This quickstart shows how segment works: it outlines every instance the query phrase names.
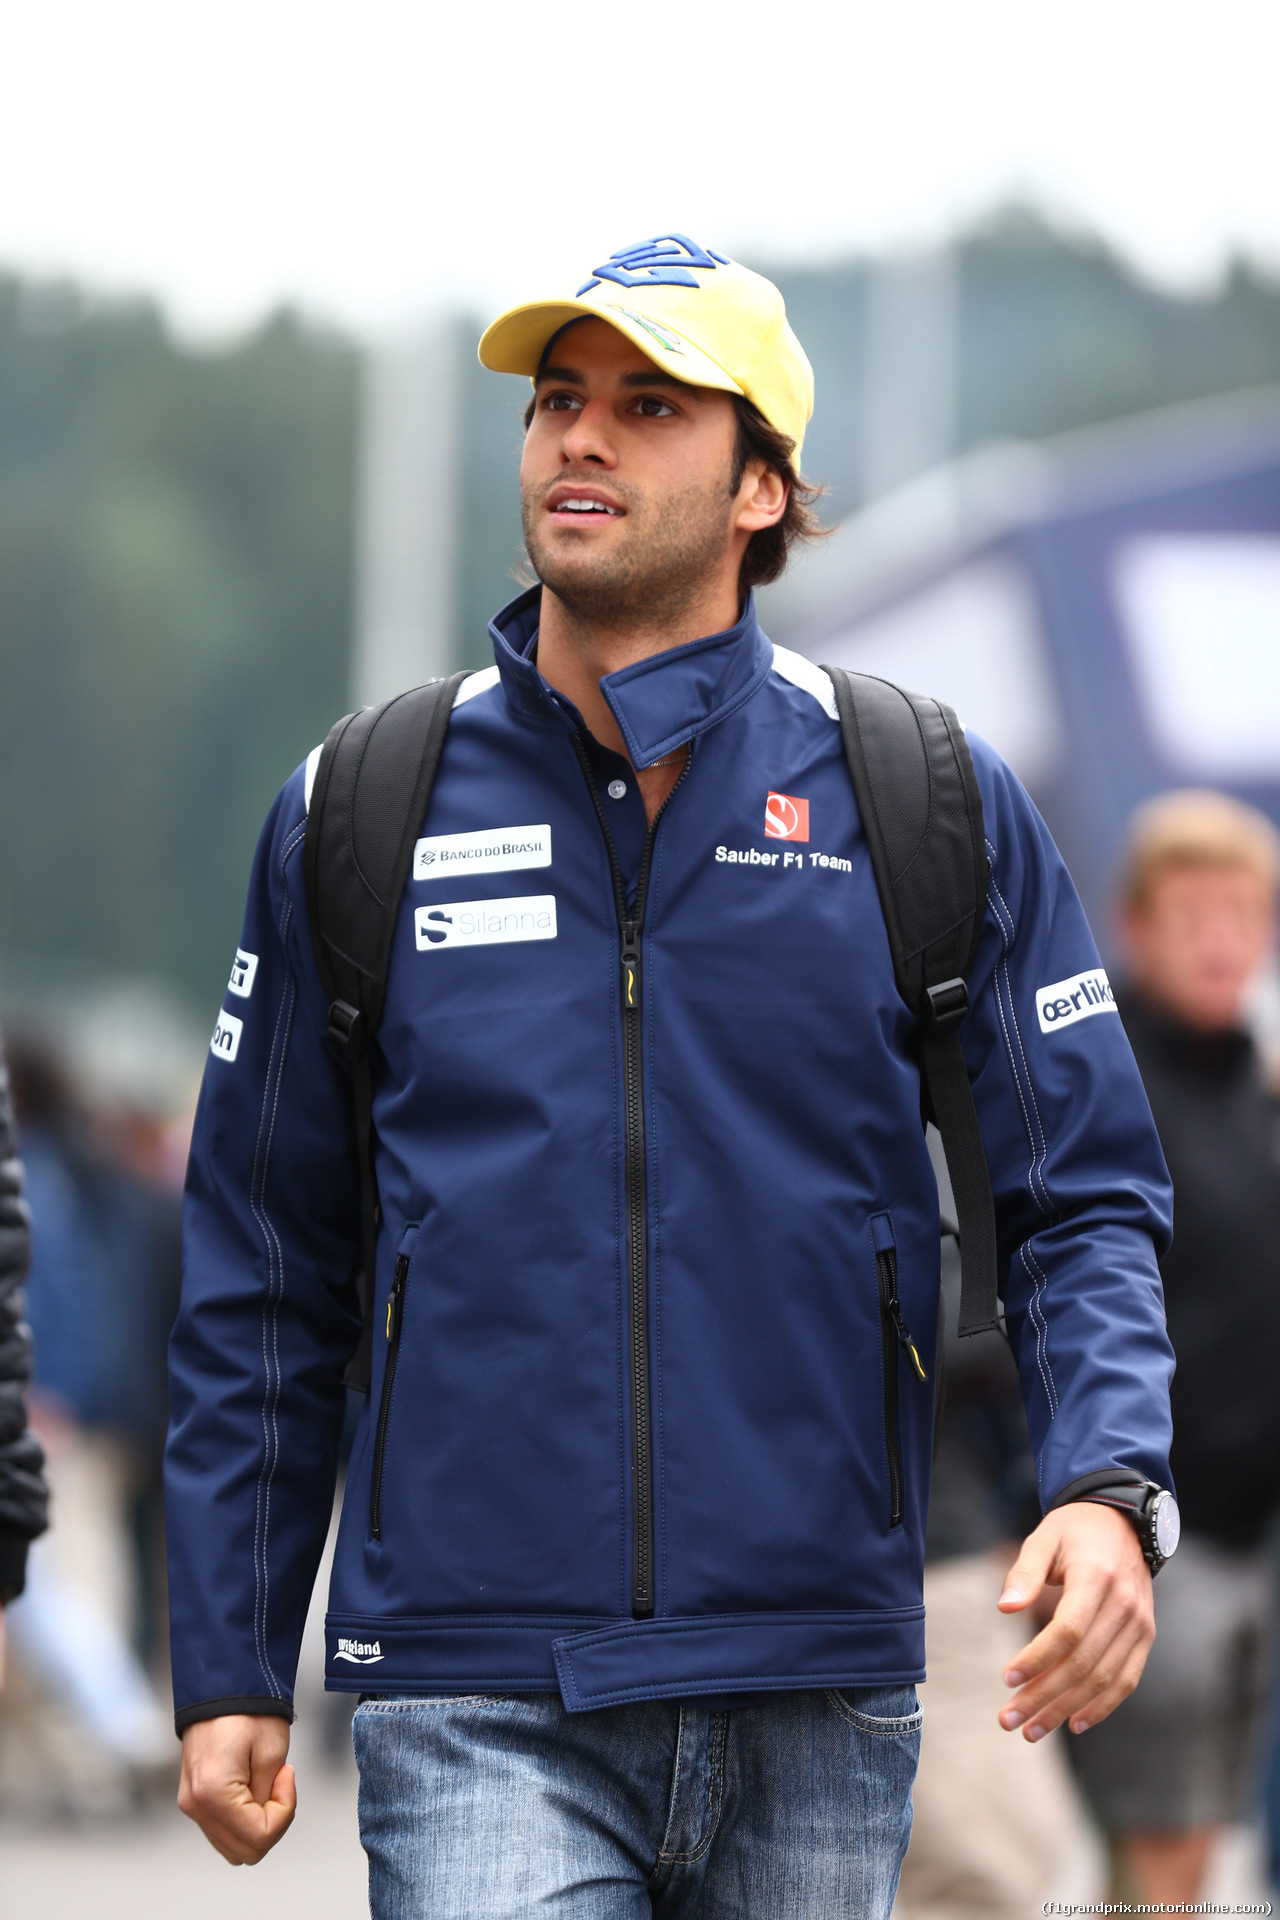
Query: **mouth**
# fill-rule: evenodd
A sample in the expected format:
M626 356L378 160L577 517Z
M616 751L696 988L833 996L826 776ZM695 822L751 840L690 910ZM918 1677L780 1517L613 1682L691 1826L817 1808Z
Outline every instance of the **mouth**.
M580 526L586 523L625 517L625 510L596 489L570 486L561 486L553 489L547 499L546 510L554 523L564 526Z

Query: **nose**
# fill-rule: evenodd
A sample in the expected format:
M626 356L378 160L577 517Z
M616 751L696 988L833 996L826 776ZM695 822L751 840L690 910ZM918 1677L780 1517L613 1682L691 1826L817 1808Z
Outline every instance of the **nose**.
M598 398L589 398L573 417L562 438L561 463L569 467L587 464L611 468L616 464L616 451L609 428L611 417L607 402Z

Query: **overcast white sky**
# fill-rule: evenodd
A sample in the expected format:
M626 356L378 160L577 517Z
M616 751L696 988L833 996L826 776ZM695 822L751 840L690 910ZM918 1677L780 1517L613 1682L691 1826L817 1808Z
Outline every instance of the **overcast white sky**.
M1204 283L1236 247L1280 271L1280 5L1271 0L823 0L667 0L661 5L578 4L298 0L15 0L0 31L0 263L161 295L187 329L209 334L246 324L285 296L314 313L377 333L460 298L476 306L566 286L614 248L672 227L738 256L808 258L935 238L1007 197L1030 198L1113 239L1160 279Z

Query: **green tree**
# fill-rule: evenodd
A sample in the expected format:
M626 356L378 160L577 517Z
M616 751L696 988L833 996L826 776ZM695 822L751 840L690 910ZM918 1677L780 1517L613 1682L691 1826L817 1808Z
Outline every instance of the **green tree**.
M229 351L197 353L176 346L152 307L95 308L67 294L54 301L6 278L0 282L0 758L6 828L0 848L0 946L11 982L134 971L165 974L207 1005L220 990L236 934L249 852L274 789L343 709L348 675L357 357L351 345L315 334L284 314Z

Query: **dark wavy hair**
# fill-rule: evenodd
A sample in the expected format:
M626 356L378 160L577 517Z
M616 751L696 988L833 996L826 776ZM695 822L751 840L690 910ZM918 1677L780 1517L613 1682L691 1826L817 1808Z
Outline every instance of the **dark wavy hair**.
M739 576L740 593L776 581L785 570L793 545L823 539L833 530L823 525L814 509L827 488L802 478L793 464L794 441L767 421L753 403L735 394L736 436L729 483L730 495L738 493L747 464L754 458L778 472L788 485L787 507L777 524L753 534L744 553ZM530 400L523 416L526 433L533 421L537 398Z

